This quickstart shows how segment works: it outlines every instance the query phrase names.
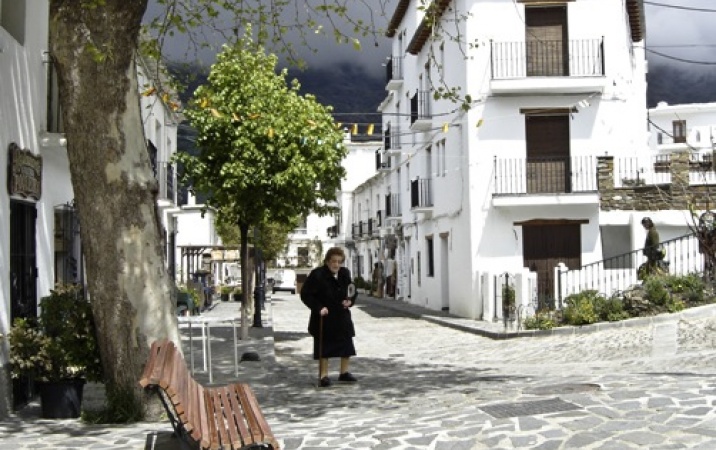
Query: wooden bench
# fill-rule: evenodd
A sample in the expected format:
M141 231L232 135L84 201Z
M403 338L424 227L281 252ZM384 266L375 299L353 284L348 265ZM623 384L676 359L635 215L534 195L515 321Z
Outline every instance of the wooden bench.
M278 443L274 437L259 407L258 402L251 388L246 383L237 383L219 387L205 387L193 379L181 353L172 341L160 340L152 344L149 357L139 383L144 389L151 389L158 393L178 437L198 444L202 449L223 450L254 449L279 449Z

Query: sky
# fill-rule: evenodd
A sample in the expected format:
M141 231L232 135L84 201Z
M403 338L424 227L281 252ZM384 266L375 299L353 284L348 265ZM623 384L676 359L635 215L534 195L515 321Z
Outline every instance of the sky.
M644 0L647 31L646 37L647 55L651 62L666 62L686 70L715 69L716 64L716 1L712 0ZM373 36L361 37L361 50L356 52L350 44L336 45L331 37L315 35L311 41L317 52L303 51L301 56L311 68L323 68L340 63L349 62L362 66L370 75L383 76L385 72L382 65L390 52L390 41L382 32ZM393 12L398 0L334 0L334 3L344 4L348 9L351 18L375 23L376 28L384 30ZM168 54L171 58L181 59L186 57L181 53L187 46L185 41L175 38L169 48ZM217 50L207 50L202 52L201 58L206 62L212 60ZM295 0L300 15L301 6L306 2L316 3L320 0ZM208 39L222 43L224 39L208 31ZM157 10L155 6L150 5L148 15ZM330 25L326 23L325 31L330 32ZM225 26L228 30L233 25L229 24ZM699 64L695 62L704 62L712 64ZM291 35L287 35L289 40L293 39ZM253 0L266 2L269 0ZM291 15L297 14L294 10Z
M712 70L716 69L716 7L716 0L645 0L645 8L647 31L646 46L649 51L647 55L650 60L656 62L668 62L686 70L697 69L705 69ZM664 54L677 58L691 61L710 62L710 65L676 61L672 59L667 59L653 52ZM689 10L665 7L659 5L673 5L691 8L708 10L714 12Z

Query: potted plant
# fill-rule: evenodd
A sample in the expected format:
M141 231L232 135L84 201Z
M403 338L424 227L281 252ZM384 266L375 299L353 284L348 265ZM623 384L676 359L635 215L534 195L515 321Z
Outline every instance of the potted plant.
M71 285L59 285L47 296L42 298L40 303L41 313L40 318L22 318L16 319L9 333L11 377L16 378L24 377L36 382L39 388L42 413L43 418L79 418L84 384L88 381L98 382L103 381L103 373L93 316L90 303L85 297L81 286Z
M183 316L184 315L195 315L199 313L202 304L199 292L189 287L189 286L182 285L178 287L177 298L177 315Z
M224 285L220 287L220 288L221 301L225 302L230 300L230 297L234 289L232 286Z

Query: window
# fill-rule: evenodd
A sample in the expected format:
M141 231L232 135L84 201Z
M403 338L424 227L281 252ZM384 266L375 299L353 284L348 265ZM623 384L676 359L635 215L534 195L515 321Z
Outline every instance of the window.
M59 95L58 77L54 59L49 53L46 54L47 60L46 64L47 66L47 118L46 131L53 133L64 133L64 124L62 120L62 116Z
M447 171L446 166L446 156L445 139L436 142L437 154L437 176L445 176Z
M673 139L674 143L686 143L686 120L677 120L672 122L673 128Z
M434 277L434 244L432 235L431 236L426 237L426 241L427 265L427 270L426 277Z

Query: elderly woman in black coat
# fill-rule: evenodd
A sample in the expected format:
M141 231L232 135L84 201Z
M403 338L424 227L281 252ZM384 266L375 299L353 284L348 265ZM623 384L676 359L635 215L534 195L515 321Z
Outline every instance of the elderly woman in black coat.
M350 357L356 355L353 339L355 332L350 310L355 301L356 293L349 296L348 287L352 282L350 271L342 266L345 260L345 254L341 248L333 247L327 251L324 260L324 265L312 270L301 288L301 299L311 310L308 328L309 333L314 337L314 359L319 360L319 384L322 388L332 385L328 373L328 358L337 357L341 358L338 381L353 382L358 381L348 370Z

